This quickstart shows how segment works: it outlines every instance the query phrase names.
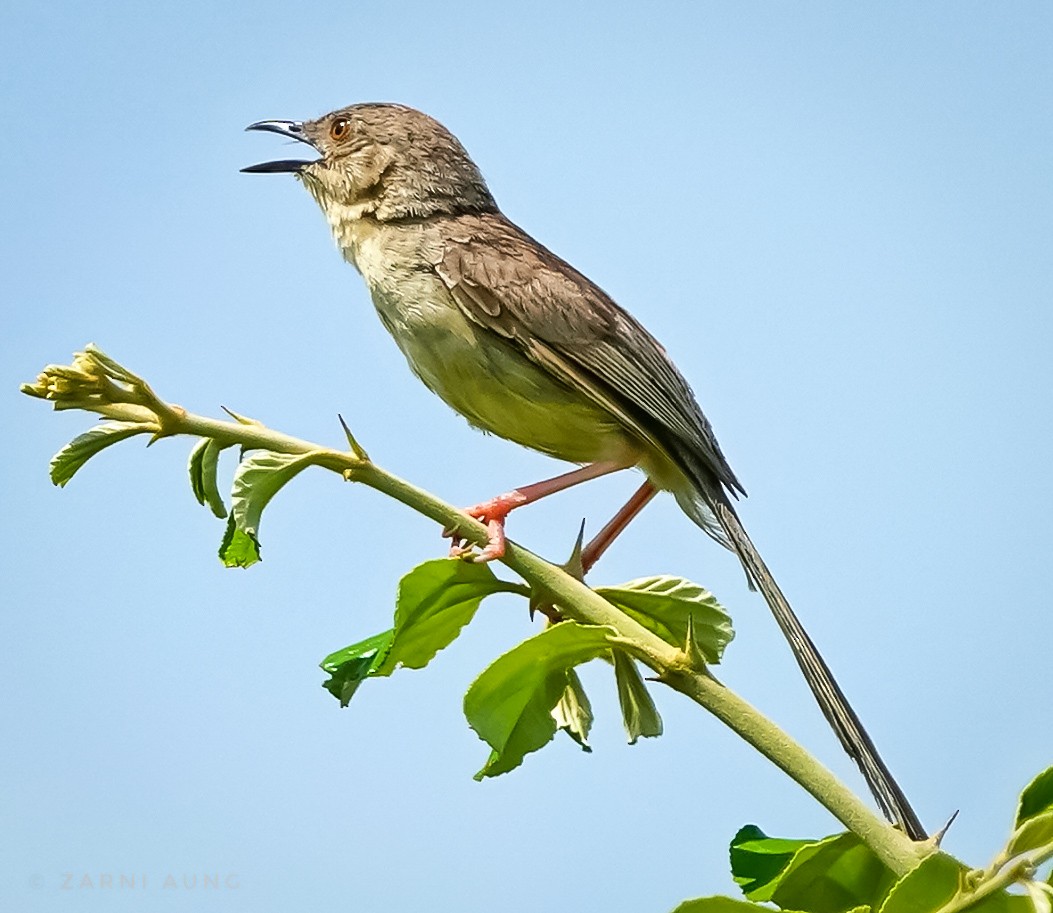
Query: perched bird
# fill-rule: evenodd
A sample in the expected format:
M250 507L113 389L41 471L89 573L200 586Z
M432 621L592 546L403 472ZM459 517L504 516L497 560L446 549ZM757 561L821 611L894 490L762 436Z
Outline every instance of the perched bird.
M398 104L357 104L309 121L260 121L246 129L272 132L311 145L321 156L314 160L280 160L247 167L244 172L295 174L321 206L343 256L361 272L380 318L420 379L473 426L582 467L556 478L514 490L467 511L487 524L491 540L476 558L486 560L504 554L504 519L511 509L568 486L620 469L639 466L648 480L585 552L588 566L659 489L671 492L687 515L704 531L737 554L750 580L764 595L828 721L863 774L883 811L915 839L925 839L923 828L741 524L731 499L744 494L689 386L659 343L595 284L504 217L466 149L446 128L422 112Z

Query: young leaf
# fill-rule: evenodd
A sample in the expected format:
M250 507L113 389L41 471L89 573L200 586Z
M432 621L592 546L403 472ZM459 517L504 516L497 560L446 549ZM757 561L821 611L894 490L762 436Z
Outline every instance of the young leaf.
M1012 858L1026 852L1053 845L1053 808L1042 813L1029 818L1014 832L1009 841L1004 852L1005 858Z
M714 896L683 901L671 913L772 913L771 907L721 896ZM866 907L856 911L846 911L846 913L869 913ZM801 911L793 911L785 910L781 913L801 913Z
M596 592L631 616L642 625L672 645L682 647L686 641L688 616L693 618L693 634L708 662L718 663L725 647L735 637L730 617L711 593L695 583L679 577L657 576L633 580L616 587L596 587Z
M630 746L635 744L639 737L656 737L661 735L663 730L662 721L634 659L621 649L612 650L617 690L624 723Z
M836 913L860 906L876 906L894 882L895 877L854 834L841 834L815 841L791 840L767 837L759 828L750 825L740 829L731 842L731 860L733 875L747 897L755 901L772 901L783 909L802 909L819 913Z
M296 475L314 461L314 454L287 454L261 450L242 461L235 472L233 484L231 516L219 552L221 559L227 567L248 567L261 559L257 532L262 512L273 496Z
M360 684L368 677L375 674L390 648L395 632L391 629L344 648L329 655L321 662L321 668L330 674L330 678L322 685L339 700L341 707L346 707Z
M313 462L314 454L290 454L267 451L258 451L242 461L235 472L232 493L232 513L237 527L255 540L262 512L273 496L294 477Z
M844 833L801 847L779 877L771 893L771 901L783 908L800 908L817 913L837 913L861 905L876 907L895 883L896 877L854 833Z
M523 642L497 659L473 682L464 699L464 710L470 726L493 750L488 761L476 775L476 779L502 774L519 766L526 754L542 747L554 737L557 724L551 712L567 688L569 671L575 666L609 652L613 629L564 621Z
M576 670L570 669L567 675L567 686L563 694L551 712L558 729L565 731L586 752L591 752L591 747L586 743L594 719L591 706Z
M258 541L237 527L232 513L228 519L223 538L218 551L219 556L225 567L236 567L247 568L262 560Z
M1053 808L1053 766L1036 776L1023 791L1020 797L1014 826L1018 827L1031 818L1043 812Z
M219 454L225 447L212 438L204 438L192 449L188 462L188 472L193 493L199 504L208 506L216 517L223 519L228 515L217 485L217 471Z
M751 900L768 902L778 884L778 878L799 849L816 841L810 840L796 840L769 837L755 825L745 825L733 837L730 847L731 867L735 882L739 884L745 896Z
M935 853L925 859L895 884L879 908L879 913L935 913L960 895L962 882L966 869L960 862L944 853ZM996 893L980 900L968 907L969 913L1023 913L1032 911L1030 903L1026 897L1020 895L1013 897L1004 893Z
M87 432L76 437L55 454L50 463L50 478L55 486L64 487L68 482L87 461L107 447L138 434L156 432L157 426L147 423L120 421L108 421L95 426Z
M523 592L522 586L498 579L487 564L446 558L423 562L405 575L400 582L396 604L394 638L391 648L377 674L389 675L399 666L418 669L427 665L437 652L450 644L474 615L484 597L499 592Z

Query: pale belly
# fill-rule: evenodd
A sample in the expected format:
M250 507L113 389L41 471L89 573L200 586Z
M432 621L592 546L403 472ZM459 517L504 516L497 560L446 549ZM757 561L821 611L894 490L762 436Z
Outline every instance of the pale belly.
M564 460L577 463L610 462L640 467L656 487L672 491L684 510L697 524L724 543L723 534L680 467L653 441L645 442L585 395L560 382L501 337L484 330L464 315L437 274L421 267L441 259L442 238L427 224L388 226L363 221L332 206L324 207L340 249L365 279L378 314L418 377L434 392L476 428Z
M397 297L378 288L371 288L375 308L414 371L429 388L477 428L570 462L618 461L630 465L639 461L640 445L609 413L552 377L501 338L482 329L463 315L441 282L416 277L412 289L401 288Z

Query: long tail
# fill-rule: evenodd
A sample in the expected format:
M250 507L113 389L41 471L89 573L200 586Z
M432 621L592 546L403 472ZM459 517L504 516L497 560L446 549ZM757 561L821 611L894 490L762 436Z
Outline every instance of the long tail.
M857 765L882 811L889 820L897 824L914 840L925 840L927 835L917 815L880 756L874 744L834 678L832 673L786 599L742 525L732 505L723 497L712 506L718 520L751 579L762 593L790 646L796 660L823 713L838 737L847 753Z

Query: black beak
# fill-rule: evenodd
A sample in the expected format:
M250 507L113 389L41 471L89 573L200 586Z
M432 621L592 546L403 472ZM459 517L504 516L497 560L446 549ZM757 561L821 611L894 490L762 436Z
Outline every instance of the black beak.
M247 127L246 131L257 131L272 132L297 141L313 146L311 140L306 136L301 122L273 120L256 122ZM240 169L244 173L298 173L307 165L313 163L308 160L278 160L253 165Z

